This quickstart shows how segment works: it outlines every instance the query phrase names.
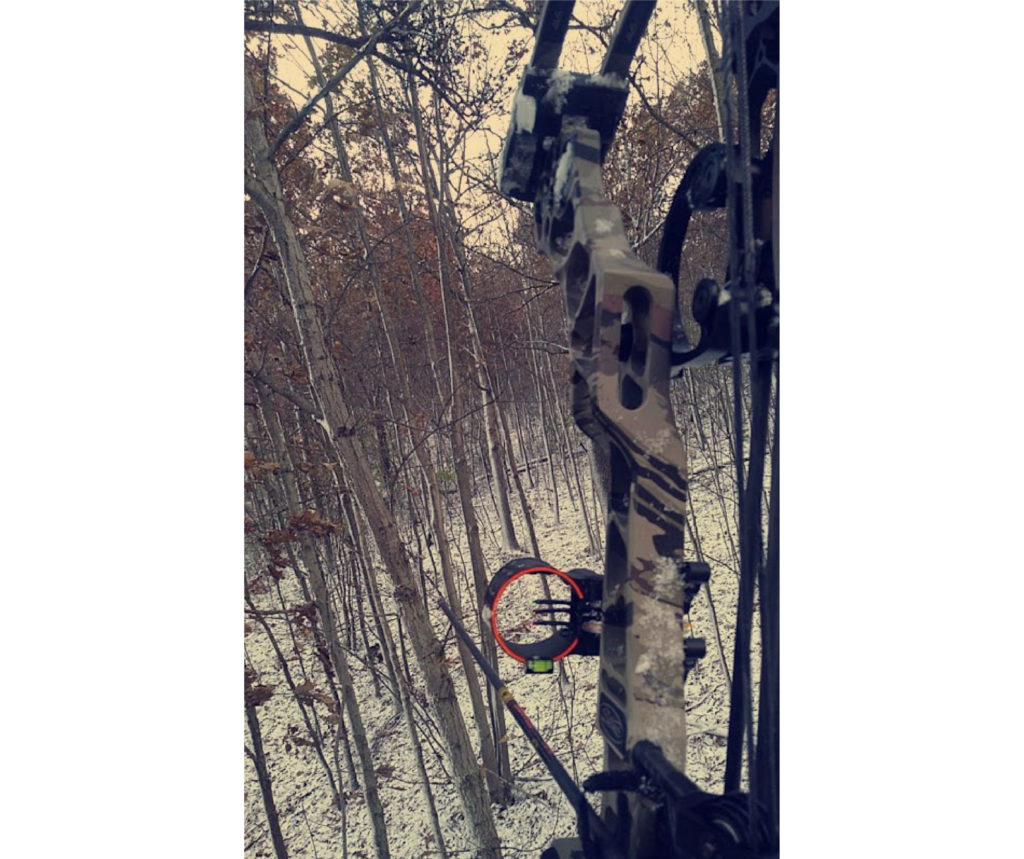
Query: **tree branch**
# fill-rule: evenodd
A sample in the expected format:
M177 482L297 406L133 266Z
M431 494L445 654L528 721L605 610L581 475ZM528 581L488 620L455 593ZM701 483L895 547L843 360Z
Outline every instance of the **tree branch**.
M684 130L670 121L650 103L636 78L635 72L629 72L627 77L648 115L658 123L684 141L696 151L700 150L701 146Z
M247 19L243 25L246 32L261 32L296 35L307 35L357 49L364 47L372 37L368 36L355 38L342 36L323 29L309 26L272 22L256 21Z
M299 395L274 382L261 372L250 370L246 372L256 384L282 397L311 416L315 420L320 421L323 417L312 403Z
M362 42L354 56L340 68L281 131L270 148L271 159L288 137L303 124L318 103L340 83L358 64L369 55L375 55L375 45L400 24L405 22L413 12L419 8L420 3L416 2L409 5L378 31L370 36L353 39L339 36L331 39L351 46L353 42ZM259 29L274 27L276 32L286 32L275 28L288 27L287 32L303 33L317 28L300 27L270 23L263 25L256 22L246 22L246 28ZM328 31L318 30L309 34L327 38L323 34Z
M267 239L269 234L269 230L265 225L261 240L261 249L257 256L256 261L251 272L246 278L244 290L244 296L248 296L249 290L257 275L262 269L262 264L263 256L266 250L267 244Z

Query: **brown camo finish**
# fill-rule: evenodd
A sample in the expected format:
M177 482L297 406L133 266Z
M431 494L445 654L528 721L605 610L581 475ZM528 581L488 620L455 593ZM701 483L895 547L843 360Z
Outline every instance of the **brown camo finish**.
M539 199L555 202L551 207L538 204L537 235L542 251L554 259L565 293L569 320L573 376L573 410L577 424L610 458L611 485L609 491L599 693L599 724L606 741L606 768L625 768L630 746L645 738L657 743L680 772L685 770L686 735L683 678L683 590L676 567L682 561L686 490L686 451L673 417L669 394L673 283L635 257L626 238L619 209L607 200L601 175L599 134L580 126L563 134L561 151L568 151L567 178L562 188L555 188L555 170Z

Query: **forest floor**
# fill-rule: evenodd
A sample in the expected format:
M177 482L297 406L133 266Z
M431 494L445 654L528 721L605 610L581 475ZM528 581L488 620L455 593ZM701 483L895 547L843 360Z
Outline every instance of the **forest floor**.
M360 791L348 792L345 817L333 806L327 776L310 748L294 741L305 733L297 705L288 690L268 640L260 628L246 627L245 650L248 663L259 673L259 683L277 683L279 691L257 709L282 829L290 857L374 856L370 818ZM521 665L502 653L498 669L511 691L577 782L602 768L603 744L596 726L596 658L570 657L564 660L565 675L524 675ZM376 698L368 669L353 658L352 667L361 712L373 753L386 817L391 855L397 859L415 859L436 854L409 738L386 693ZM512 719L508 718L508 743L516 801L494 813L505 855L538 855L554 837L575 835L574 815L568 803ZM725 764L725 739L729 693L705 592L694 601L690 616L694 635L706 637L707 655L690 674L687 683L688 776L703 788L720 790ZM696 528L712 572L711 588L726 660L731 670L737 575L732 569L729 526L733 503L728 499L729 471L713 465L703 471L699 456L691 464L692 527ZM556 523L549 492L541 485L527 491L543 560L561 569L583 567L602 571L602 560L590 551L579 501L574 508L563 495L560 521ZM448 852L454 856L472 856L459 800L443 768L436 729L423 724L425 758ZM245 760L245 856L254 858L274 856L254 767ZM437 637L447 640L452 673L468 726L473 725L468 693L447 621L438 610L431 615ZM497 541L493 510L480 503L481 532L490 573L521 553L503 553ZM459 518L453 517L454 538L462 541L453 552L457 567L469 555ZM388 586L382 588L387 613L395 610ZM758 666L756 626L753 670L756 697ZM467 577L463 577L465 609L472 605ZM292 575L284 581L294 589L296 602L302 602ZM516 531L523 541L527 532L520 518ZM378 569L383 584L387 575Z

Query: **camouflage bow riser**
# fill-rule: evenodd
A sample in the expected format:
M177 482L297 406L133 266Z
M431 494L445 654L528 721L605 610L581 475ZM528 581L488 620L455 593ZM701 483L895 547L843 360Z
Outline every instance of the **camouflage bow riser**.
M778 348L777 271L777 117L772 145L765 159L754 156L751 144L760 138L760 112L769 91L778 87L778 3L762 2L727 8L724 55L739 84L740 146L717 143L702 148L692 159L668 211L656 270L639 259L628 243L620 210L606 197L601 168L625 109L628 69L653 10L653 2L627 0L597 75L585 75L556 69L573 3L544 3L537 26L535 48L516 95L498 177L503 195L533 204L538 249L551 261L564 292L569 329L573 415L578 427L591 438L608 478L604 576L578 570L561 575L574 578L586 572L589 592L549 611L569 613L561 643L546 641L532 646L557 660L573 650L583 617L600 616L599 642L579 652L599 653L598 726L605 740L604 772L586 779L584 790L603 792L603 818L612 837L594 837L576 791L566 791L578 813L580 839L557 839L544 857L755 856L777 854L777 758L768 746L777 739L777 704L758 732L767 738L765 755L748 754L764 770L761 790L739 794L737 759L744 734L750 747L753 726L742 724L749 706L749 631L760 507L741 517L744 565L737 628L725 793L708 795L686 777L685 675L704 654L704 639L687 638L686 612L710 573L706 563L683 560L687 492L686 451L671 408L669 380L683 368L733 361L734 388L739 392L738 359L749 352L752 381L751 461L763 459L766 389ZM693 315L701 330L700 342L692 348L682 330L676 283L688 222L693 211L727 209L730 235L726 283L705 279L694 287ZM519 559L531 569L503 567L494 582L550 568L537 559ZM749 498L760 501L761 465L751 465ZM762 589L778 578L774 566Z
M557 168L542 195L555 203L548 212L538 203L538 245L556 261L570 324L574 418L609 461L610 473L599 687L599 727L606 741L606 770L629 768L629 749L642 738L655 742L678 769L684 772L686 752L685 702L682 667L684 663L684 590L678 567L682 563L686 490L686 454L670 405L669 388L675 291L670 279L638 260L627 241L619 209L607 199L601 175L600 133L579 123L565 133ZM619 813L607 793L606 812Z

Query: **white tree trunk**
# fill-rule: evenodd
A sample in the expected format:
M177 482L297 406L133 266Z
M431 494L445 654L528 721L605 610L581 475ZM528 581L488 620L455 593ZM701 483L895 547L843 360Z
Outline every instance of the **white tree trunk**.
M444 652L431 627L395 521L378 488L344 396L341 378L330 352L328 339L318 316L306 262L296 231L285 211L284 197L275 165L270 161L265 133L251 82L246 76L246 190L264 216L280 256L289 302L295 317L303 363L307 371L314 406L319 412L318 422L344 465L366 514L380 555L394 582L394 596L403 618L447 745L456 784L472 833L483 857L499 859L501 851L483 781L472 748L450 674L443 662Z

